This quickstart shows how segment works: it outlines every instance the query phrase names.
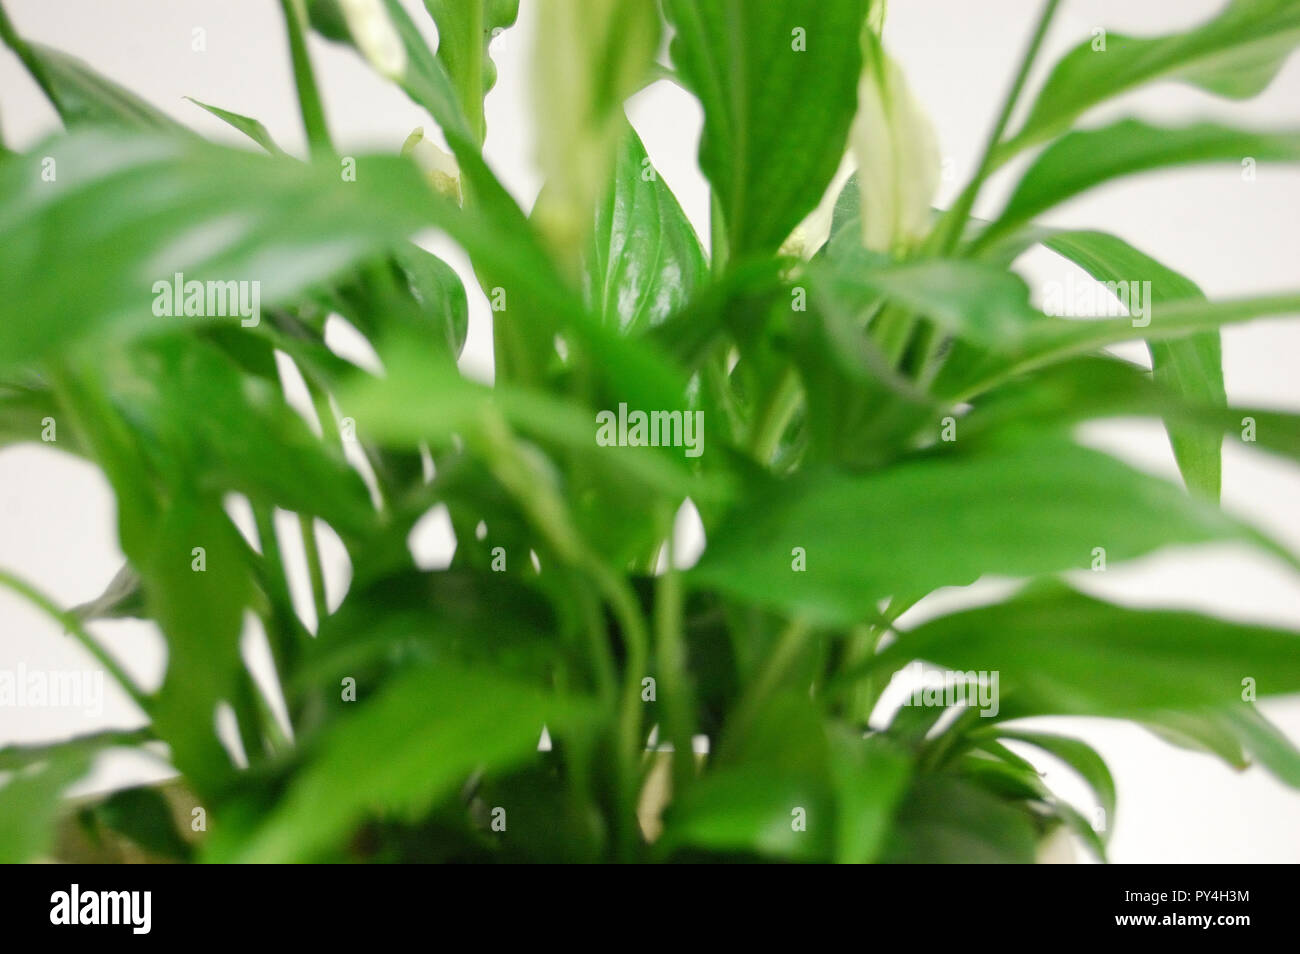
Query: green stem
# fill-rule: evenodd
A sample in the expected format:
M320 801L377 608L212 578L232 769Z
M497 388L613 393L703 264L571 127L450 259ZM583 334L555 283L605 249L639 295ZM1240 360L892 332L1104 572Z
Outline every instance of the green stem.
M98 643L88 632L76 616L61 609L48 597L29 583L6 571L0 569L0 583L20 595L39 608L61 625L65 631L73 635L78 641L105 669L144 713L148 714L150 710L149 698L134 682L121 667Z
M673 563L674 551L674 536L672 530L672 512L666 507L662 507L660 526L666 525L667 568L656 580L655 605L655 631L659 667L663 682L667 734L674 748L672 797L676 798L689 786L694 776L693 735L694 729L694 707L687 673L686 654L683 633L683 593L680 575Z
M789 365L784 371L776 387L762 407L754 428L751 446L755 458L765 466L770 462L789 423L798 406L801 395L800 382L797 370Z
M307 46L304 26L306 18L302 0L279 0L286 26L300 110L310 147L311 155L316 158L334 155L334 148L329 134L323 107L315 80Z
M1018 72L996 122L988 138L975 174L960 195L956 204L947 211L927 245L942 255L950 254L960 239L979 192L985 180L995 167L995 158L998 147L1059 4L1061 0L1046 0L1030 42L1022 58Z
M314 525L314 519L309 514L299 514L298 518L303 540L313 602L317 618L316 634L319 634L324 623L329 614L327 604L323 571L319 553L319 545Z
M719 277L725 272L728 262L728 250L726 228L724 214L716 193L712 191L710 199L710 244L711 266L712 273L715 278Z
M791 664L798 658L813 630L804 620L796 618L788 623L766 665L741 699L729 724L724 745L729 749L734 747L748 732L752 724L773 691L779 686Z

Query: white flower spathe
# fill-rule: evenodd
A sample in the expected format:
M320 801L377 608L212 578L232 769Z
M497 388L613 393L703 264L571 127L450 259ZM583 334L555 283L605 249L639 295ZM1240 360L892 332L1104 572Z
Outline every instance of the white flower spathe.
M931 205L940 181L941 161L937 137L929 119L909 89L898 65L885 53L876 35L869 30L864 31L864 67L858 90L858 110L850 134L851 145L857 159L864 245L871 250L889 253L904 251L916 244L930 229Z
M404 78L407 64L405 47L381 0L339 0L341 9L354 42L363 55L379 73L394 81L400 81Z

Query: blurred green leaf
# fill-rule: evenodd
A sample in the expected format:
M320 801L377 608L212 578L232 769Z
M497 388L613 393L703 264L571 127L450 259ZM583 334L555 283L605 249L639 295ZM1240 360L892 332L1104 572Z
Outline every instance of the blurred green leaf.
M96 72L81 60L57 50L23 40L16 32L0 5L0 38L20 59L49 99L68 129L96 125L112 125L130 128L192 135L187 129L141 98Z
M357 703L357 711L333 726L314 747L308 763L294 779L286 796L233 859L244 862L304 861L319 856L367 816L377 812L413 819L456 790L475 770L501 770L520 763L535 753L543 724L555 731L582 724L593 713L590 704L577 697L560 695L512 682L488 671L458 668L444 662L435 667L414 667L379 691L372 700ZM358 700L365 700L370 687L358 686Z
M1133 37L1107 30L1081 42L1056 64L1017 134L999 149L1004 158L1063 131L1088 108L1151 81L1170 80L1185 82L1226 98L1245 99L1264 91L1300 40L1300 10L1289 0L1232 0L1219 15L1189 31L1157 37Z
M1108 838L1114 827L1117 801L1115 782L1104 760L1091 746L1079 740L1066 736L1040 732L1012 730L998 727L995 734L1003 739L1017 740L1034 746L1061 760L1073 770L1091 789L1104 813L1105 822L1104 837Z
M830 770L837 802L835 861L839 863L869 863L875 860L884 843L895 810L904 795L911 771L910 760L883 737L862 738L861 734L841 726L830 726L828 730L830 734Z
M40 857L51 844L61 796L64 790L83 776L90 767L89 755L79 752L56 753L42 766L20 772L0 786L0 863L11 864L30 862Z
M924 775L917 778L902 799L896 825L891 831L882 860L888 863L1029 863L1034 862L1037 837L1028 814L969 782L942 775Z
M827 622L852 622L872 617L877 601L896 592L925 592L943 585L966 585L982 574L1027 576L1089 566L1093 547L1105 546L1110 562L1131 559L1164 546L1258 537L1222 513L1188 498L1171 485L1145 475L1106 455L1064 442L1042 439L961 457L933 456L858 476L830 472L802 475L754 496L711 535L703 559L688 576L696 585L715 586L734 596ZM798 570L794 547L804 550L807 570Z
M1189 299L1166 304L1151 314L1149 324L1128 317L1079 320L1046 317L1025 330L1016 344L1000 353L974 348L955 348L932 387L936 394L957 401L966 400L1016 376L1130 340L1164 341L1181 339L1218 328L1227 324L1300 313L1300 294L1285 294L1210 302Z
M496 81L496 67L488 53L489 45L496 34L514 24L518 14L519 0L425 0L425 6L437 25L439 36L437 53L459 95L462 109L479 142L485 139L484 98Z
M1198 285L1118 238L1103 232L1042 229L1029 229L1027 235L1085 269L1098 282L1130 283L1142 290L1142 302L1153 314L1168 302L1205 299ZM1186 397L1193 405L1226 406L1219 332L1211 330L1183 338L1148 342L1156 381L1171 392ZM1221 435L1180 428L1175 421L1165 421L1178 465L1190 490L1216 500L1219 496L1221 480ZM1149 295L1143 286L1150 281Z
M1160 127L1134 119L1125 119L1097 129L1069 133L1043 150L1024 173L998 218L980 236L975 243L980 249L1043 212L1091 188L1115 178L1160 168L1206 162L1228 162L1239 165L1245 156L1261 161L1300 161L1300 134L1293 131L1260 132L1207 123L1176 127Z
M1128 609L1099 601L1057 585L1031 587L1005 602L940 617L907 632L873 661L881 669L918 657L957 671L999 672L1001 691L1025 689L1044 714L1136 715L1151 709L1191 709L1240 700L1245 677L1257 678L1260 694L1282 694L1300 691L1300 632L1236 623L1190 612Z
M171 806L164 795L156 789L144 786L118 790L92 808L95 819L112 831L122 835L155 857L179 861L189 861L193 851L177 829Z

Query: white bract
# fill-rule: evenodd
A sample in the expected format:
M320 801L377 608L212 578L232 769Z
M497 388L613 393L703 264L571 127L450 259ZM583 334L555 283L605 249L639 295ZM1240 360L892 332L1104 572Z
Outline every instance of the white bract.
M931 204L940 180L940 156L937 138L932 123L910 91L899 67L884 51L876 34L864 30L864 67L858 90L858 112L850 132L851 147L857 159L864 245L878 252L899 252L907 250L926 234L930 224Z

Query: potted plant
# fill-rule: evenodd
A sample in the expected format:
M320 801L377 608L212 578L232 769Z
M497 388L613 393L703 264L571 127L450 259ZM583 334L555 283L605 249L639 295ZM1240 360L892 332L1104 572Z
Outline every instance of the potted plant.
M491 38L516 20L514 0L424 0L440 39L432 50L399 0L280 0L310 156L287 156L257 119L199 103L252 140L247 151L206 142L78 60L26 40L1 12L0 34L59 112L68 130L0 163L0 432L7 442L38 440L53 421L59 449L94 462L114 488L125 567L100 600L64 611L16 573L0 580L55 616L141 708L141 727L0 751L0 855L9 860L112 849L113 857L219 861L1030 861L1061 830L1104 859L1116 791L1103 759L1079 739L1025 727L1025 717L1082 714L1126 719L1240 765L1254 758L1292 785L1300 778L1296 748L1254 709L1255 696L1300 692L1300 633L1180 611L1124 607L1080 594L1061 575L1179 545L1241 541L1293 566L1295 554L1218 508L1223 436L1293 459L1300 457L1300 417L1227 405L1218 346L1221 324L1300 313L1300 292L1220 301L1116 235L1038 225L1055 205L1117 177L1191 162L1266 163L1300 160L1300 133L1136 120L1084 126L1093 107L1149 82L1172 79L1235 100L1262 91L1300 38L1300 8L1288 0L1234 0L1210 23L1170 36L1083 38L1032 91L1027 80L1059 3L1047 0L974 175L950 208L931 209L940 168L934 132L881 41L884 0L542 0L535 54L541 194L527 213L483 159ZM330 136L305 39L312 33L352 48L427 111L442 140L417 132L399 154L353 155ZM702 244L625 117L624 100L661 78L690 89L704 110L699 164L712 189L712 230ZM1040 244L1081 266L1125 307L1092 321L1048 313L1013 267L1021 253ZM1119 414L1162 418L1187 487L1150 476L1075 439L1076 423ZM99 751L127 745L165 755L179 780L52 808ZM138 686L94 627L115 615L153 620L169 650L161 686ZM898 620L929 593L987 576L1019 580L1009 596L916 624ZM490 304L496 374L490 386L458 371L470 294ZM297 515L318 625L295 611L275 513ZM457 540L449 566L421 569L406 544L418 520L441 507ZM1023 754L1033 749L1066 761L1093 790L1091 806L1059 799ZM989 175L1019 159L1025 166L1000 214L983 221L970 213ZM447 233L473 260L474 283L410 240L429 226ZM346 594L326 594L320 554L326 536L341 542L352 571ZM274 684L255 681L239 650L248 619L270 646ZM360 368L324 334L344 321L372 344L380 366ZM286 400L282 365L301 373L320 431ZM1104 350L1124 340L1149 343L1151 371ZM245 535L227 513L234 498L252 515Z

